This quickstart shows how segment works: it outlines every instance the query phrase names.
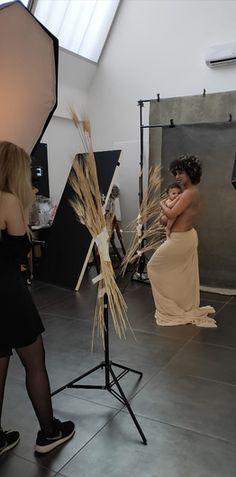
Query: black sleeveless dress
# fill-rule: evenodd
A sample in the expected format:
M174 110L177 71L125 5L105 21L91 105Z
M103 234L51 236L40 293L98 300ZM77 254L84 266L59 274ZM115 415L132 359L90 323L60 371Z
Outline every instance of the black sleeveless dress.
M33 343L40 334L45 330L38 312L34 304L26 283L23 278L20 269L20 264L25 262L25 259L30 250L31 246L30 241L27 235L21 236L17 236L9 235L6 230L0 230L0 356L4 355L3 350L26 346Z

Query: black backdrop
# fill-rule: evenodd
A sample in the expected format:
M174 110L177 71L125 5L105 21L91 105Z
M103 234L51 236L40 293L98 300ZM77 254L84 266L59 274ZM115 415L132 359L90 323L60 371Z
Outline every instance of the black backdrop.
M72 289L75 289L78 281L81 276L86 259L88 259L88 253L92 239L90 234L85 226L78 222L76 215L69 202L74 194L67 180L66 185L59 204L56 215L47 240L44 252L37 271L37 278L46 282ZM120 150L95 152L95 158L99 185L101 193L106 196L110 186L120 155Z

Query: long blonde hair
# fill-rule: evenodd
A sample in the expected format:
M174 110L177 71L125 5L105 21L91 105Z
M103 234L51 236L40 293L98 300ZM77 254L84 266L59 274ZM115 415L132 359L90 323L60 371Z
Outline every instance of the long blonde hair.
M31 175L31 158L22 148L10 142L4 141L0 141L0 191L12 193L17 196L22 206L25 218L27 218L34 200L34 196L32 188Z

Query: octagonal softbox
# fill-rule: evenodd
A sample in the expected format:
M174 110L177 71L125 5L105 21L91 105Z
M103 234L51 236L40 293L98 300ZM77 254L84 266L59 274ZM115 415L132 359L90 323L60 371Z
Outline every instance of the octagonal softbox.
M58 60L58 41L24 6L19 0L11 3L0 5L0 140L8 140L22 147L30 154L42 136L57 105L57 82Z

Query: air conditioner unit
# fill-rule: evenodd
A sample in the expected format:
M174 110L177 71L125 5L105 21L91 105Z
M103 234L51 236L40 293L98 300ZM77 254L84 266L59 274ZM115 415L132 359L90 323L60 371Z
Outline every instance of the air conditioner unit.
M208 48L206 55L206 59L205 61L207 66L213 68L211 67L216 67L234 63L236 63L236 40L235 42L222 45L214 46Z

